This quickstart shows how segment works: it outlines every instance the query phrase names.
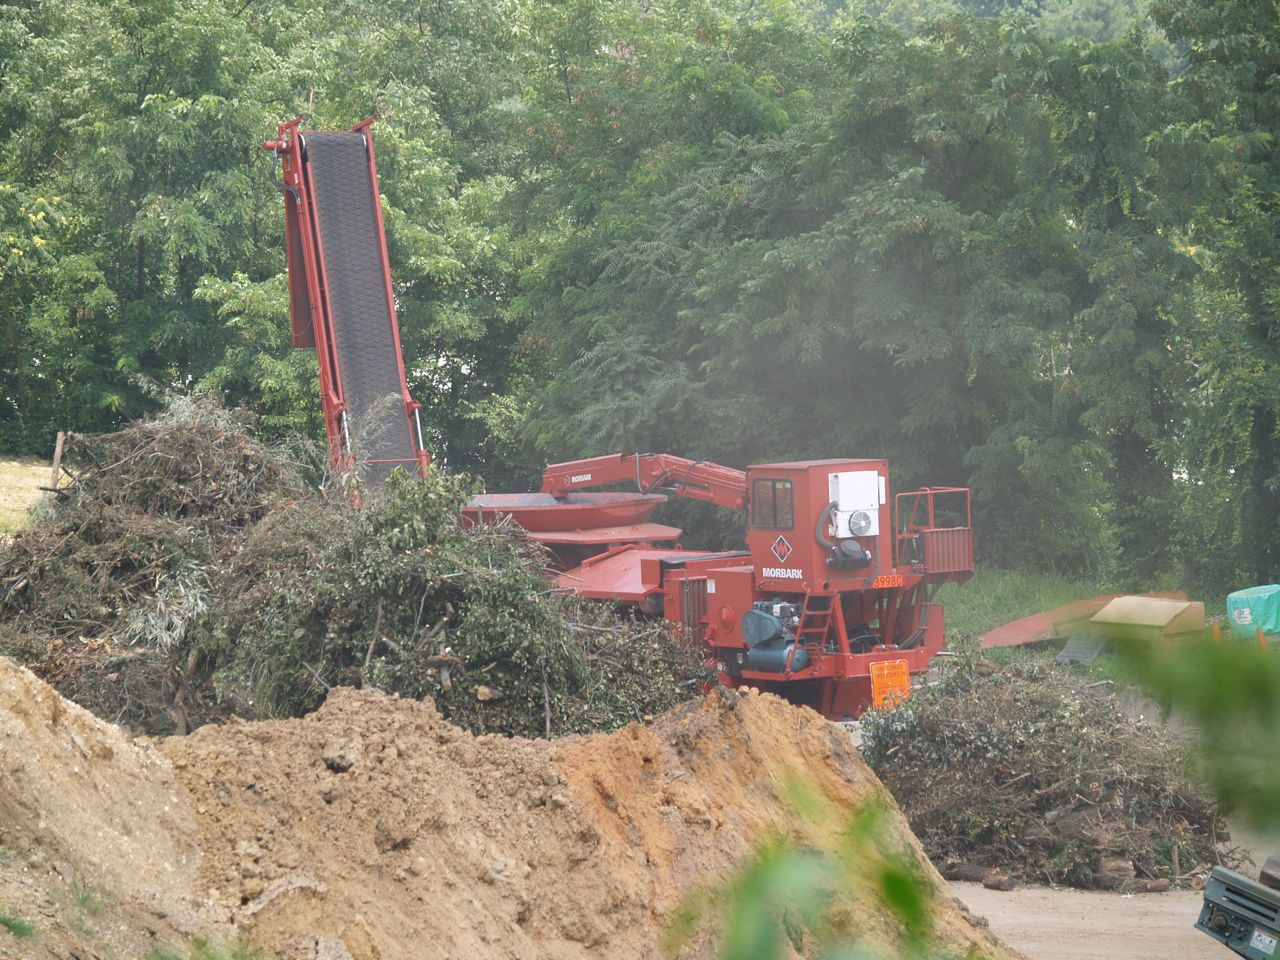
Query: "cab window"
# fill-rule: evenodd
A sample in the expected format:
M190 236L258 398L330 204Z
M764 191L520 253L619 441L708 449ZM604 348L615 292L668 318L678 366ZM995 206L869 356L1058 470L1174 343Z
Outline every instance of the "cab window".
M771 529L791 529L794 525L793 492L791 480L775 479L754 479L752 486L751 498L752 510L752 526L756 528Z

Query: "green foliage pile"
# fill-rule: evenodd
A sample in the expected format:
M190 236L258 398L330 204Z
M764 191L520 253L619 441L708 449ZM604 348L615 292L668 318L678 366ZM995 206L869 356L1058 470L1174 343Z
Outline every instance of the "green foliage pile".
M1132 860L1138 879L1171 878L1220 861L1215 842L1228 837L1215 805L1193 779L1187 751L1154 723L1130 720L1112 697L1100 694L1051 666L1034 665L1024 669L1014 666L985 677L972 673L955 673L945 684L919 692L889 711L872 711L863 717L863 752L907 815L913 830L935 863L961 862L993 869L1030 881L1093 887L1100 856Z
M207 604L209 578L241 531L265 517L279 502L305 494L299 470L250 435L248 418L200 400L177 399L159 416L114 433L94 436L68 435L63 466L72 479L27 527L1 548L0 636L8 648L89 641L111 634L118 644L143 640L163 650L187 642L192 621Z
M478 487L466 476L437 471L422 481L395 474L384 492L363 494L361 506L306 484L307 465L256 441L245 418L204 401L178 400L156 418L109 435L72 438L67 457L75 478L41 518L0 550L0 650L31 663L72 699L108 718L156 733L180 731L229 713L258 717L294 716L316 707L333 685L368 685L407 696L435 696L444 714L472 731L534 736L606 729L661 711L692 694L698 662L666 625L635 621L548 588L543 551L512 524L465 529L457 522L461 505Z
M605 606L569 597L547 585L545 552L511 522L465 530L456 520L463 502L480 488L469 477L438 472L423 481L394 474L385 491L356 509L318 499L290 506L255 526L213 590L220 599L209 620L209 640L200 653L227 665L214 677L222 702L249 716L295 715L317 706L330 686L366 684L412 697L433 696L445 717L473 731L529 736L608 729L664 710L694 693L697 654L678 643L669 625L621 617Z
M199 707L188 660L214 601L212 580L234 554L245 531L280 507L308 494L300 467L253 437L247 415L226 411L207 401L179 397L155 418L107 435L69 435L63 463L72 481L0 550L0 650L36 666L67 695L105 717L156 733L188 728L192 712L207 717L213 707Z

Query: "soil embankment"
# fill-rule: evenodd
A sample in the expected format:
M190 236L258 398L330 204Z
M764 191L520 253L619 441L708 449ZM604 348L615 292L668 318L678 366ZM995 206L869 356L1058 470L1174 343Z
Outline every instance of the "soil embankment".
M66 699L11 660L0 658L0 958L91 957L106 955L144 957L157 941L179 941L199 930L226 934L228 914L219 905L192 898L192 884L200 859L194 812L167 759L149 741L135 740Z
M0 957L145 956L149 948L203 931L218 939L239 931L285 958L350 957L354 959L659 957L659 937L692 887L727 874L768 834L783 834L811 844L785 799L787 784L803 778L840 810L887 798L840 728L769 696L725 694L678 707L651 723L610 734L548 742L473 736L445 722L431 704L345 689L334 691L321 709L299 720L208 726L185 738L137 741L72 705L15 663L0 660L0 727L4 748L0 798L8 857L0 863L0 908L34 926L24 938L0 928ZM895 808L889 807L886 845L916 863L930 891L939 943L960 956L1017 957L957 908ZM854 926L868 942L891 944L900 932L876 902L854 889L845 905ZM695 939L694 955L710 956L712 938Z

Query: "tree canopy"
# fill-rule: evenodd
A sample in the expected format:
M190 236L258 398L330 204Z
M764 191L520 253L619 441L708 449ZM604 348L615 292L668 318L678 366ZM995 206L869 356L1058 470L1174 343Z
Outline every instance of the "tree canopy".
M439 461L486 475L492 488L528 483L546 461L626 449L662 449L738 465L799 457L888 456L899 489L923 483L973 485L981 556L991 562L1217 590L1272 579L1280 562L1280 402L1275 128L1280 105L1280 55L1274 10L1243 2L1099 0L1089 3L894 2L533 0L378 1L36 0L0 8L0 314L0 451L46 453L57 429L104 430L149 410L159 389L209 390L258 413L268 435L320 430L313 355L289 348L281 205L260 143L297 112L316 128L345 127L375 113L384 210L408 373Z

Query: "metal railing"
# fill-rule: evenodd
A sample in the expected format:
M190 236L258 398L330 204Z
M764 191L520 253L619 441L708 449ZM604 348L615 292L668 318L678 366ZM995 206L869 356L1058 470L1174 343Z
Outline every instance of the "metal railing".
M966 488L944 487L927 487L916 491L897 494L895 498L895 566L908 566L932 573L946 573L973 570L972 524L970 490Z

